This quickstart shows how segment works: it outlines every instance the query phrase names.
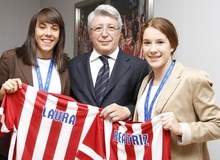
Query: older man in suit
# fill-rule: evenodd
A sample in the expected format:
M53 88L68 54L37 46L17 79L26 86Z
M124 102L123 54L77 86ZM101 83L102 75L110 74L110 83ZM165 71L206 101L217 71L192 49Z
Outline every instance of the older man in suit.
M132 118L134 111L134 107L136 102L138 90L143 79L149 72L149 66L147 62L140 59L132 55L128 54L124 52L118 47L122 25L122 21L119 12L113 7L109 5L104 4L97 7L94 11L89 14L88 19L88 27L89 35L93 44L93 49L87 53L81 54L74 58L70 61L69 68L71 87L71 96L78 101L82 103L93 105L99 107L104 108L101 113L101 117L102 116L109 119L113 121L122 120L127 120ZM109 68L108 75L109 79L107 84L104 85L106 89L100 103L95 93L95 89L97 77L99 70L103 64L99 56L109 57L107 59Z

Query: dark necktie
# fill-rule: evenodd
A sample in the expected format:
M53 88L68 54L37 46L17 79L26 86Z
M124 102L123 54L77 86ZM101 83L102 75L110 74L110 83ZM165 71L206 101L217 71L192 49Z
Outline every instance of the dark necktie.
M108 58L110 57L103 56L98 57L100 58L103 63L103 65L100 69L96 80L95 88L95 92L97 100L97 104L100 106L103 99L108 82L109 78L109 71Z

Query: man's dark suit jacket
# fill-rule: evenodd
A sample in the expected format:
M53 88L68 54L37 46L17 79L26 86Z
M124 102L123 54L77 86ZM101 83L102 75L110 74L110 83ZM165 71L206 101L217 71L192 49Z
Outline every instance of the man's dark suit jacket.
M149 73L149 66L147 62L124 52L120 49L113 69L107 87L105 95L102 102L101 106L98 106L97 103L91 74L90 67L89 59L91 54L91 51L87 53L79 55L71 60L69 64L69 71L71 91L70 92L72 97L78 101L82 103L91 105L103 108L113 103L117 103L118 105L127 106L130 110L132 117L133 115L138 92L142 81L145 76Z

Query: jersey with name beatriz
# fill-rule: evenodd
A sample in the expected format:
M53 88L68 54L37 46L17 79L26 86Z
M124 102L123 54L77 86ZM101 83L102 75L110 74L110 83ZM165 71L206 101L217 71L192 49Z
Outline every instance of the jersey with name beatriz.
M51 94L42 91L27 85L23 84L21 89L19 89L15 94L5 94L0 111L0 128L2 133L12 132L12 134L8 158L11 159L50 159L55 159L59 160L64 159L74 159L78 146L82 141L93 122L99 121L100 117L99 118L100 108L83 104L77 102L73 99L67 96Z
M170 132L163 129L162 124L160 119L160 115L159 115L144 123L138 122L129 122L119 121L113 123L107 120L103 120L104 126L103 128L95 127L95 122L88 132L83 142L79 147L76 157L83 160L85 159L88 160L96 159L94 160L105 160L103 159L112 160L120 160L124 159L129 160L171 160L170 151Z

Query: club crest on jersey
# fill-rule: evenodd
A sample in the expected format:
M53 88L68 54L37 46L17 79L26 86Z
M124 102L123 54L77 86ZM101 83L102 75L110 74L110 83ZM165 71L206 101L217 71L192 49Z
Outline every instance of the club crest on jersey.
M134 135L125 133L115 130L114 131L114 141L117 142L122 143L126 145L140 145L149 146L148 139L148 134L144 134Z
M45 106L43 109L42 114L43 117L54 120L58 122L65 123L72 125L74 125L76 121L76 116L60 110L49 108Z

